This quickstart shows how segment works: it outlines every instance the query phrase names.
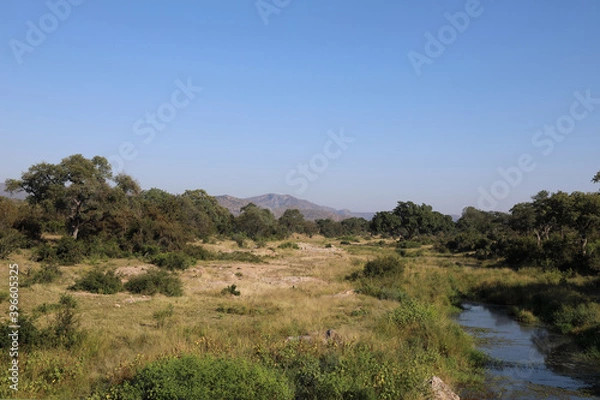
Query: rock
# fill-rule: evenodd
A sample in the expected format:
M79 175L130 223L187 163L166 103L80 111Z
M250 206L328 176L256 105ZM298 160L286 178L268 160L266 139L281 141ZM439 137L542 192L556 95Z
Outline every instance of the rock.
M433 395L432 400L460 400L460 398L457 394L453 392L451 388L447 385L437 376L433 376L428 382L431 387L432 395Z

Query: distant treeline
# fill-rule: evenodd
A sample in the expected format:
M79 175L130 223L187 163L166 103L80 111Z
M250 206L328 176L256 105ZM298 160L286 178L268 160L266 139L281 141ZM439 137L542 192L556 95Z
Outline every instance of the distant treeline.
M236 218L203 190L189 190L177 196L155 188L143 191L131 176L123 174L114 175L107 160L98 156L88 159L80 155L73 155L56 164L40 163L32 166L18 179L7 179L7 191L24 191L27 195L25 202L0 197L0 257L6 257L18 248L33 248L39 260L49 259L66 260L69 253L76 252L82 257L93 255L116 257L180 251L199 239L207 241L215 235L232 238L242 245L249 239L262 246L269 240L284 239L295 233L310 235L319 234L332 238L380 235L397 239L404 248L407 242L435 244L442 251L465 252L482 259L497 259L515 267L527 265L589 273L600 272L600 194L576 192L569 194L540 192L529 202L515 205L509 213L487 212L468 207L457 222L425 205L418 205L412 202L399 202L395 210L378 212L371 221L360 218L350 218L339 222L328 219L307 221L299 210L289 209L277 220L271 211L247 204ZM63 237L51 245L42 237L42 233L55 234Z

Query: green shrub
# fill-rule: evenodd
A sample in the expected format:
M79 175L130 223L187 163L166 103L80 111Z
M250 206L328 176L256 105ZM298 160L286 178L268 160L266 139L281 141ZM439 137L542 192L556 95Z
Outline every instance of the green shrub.
M196 356L185 355L178 358L171 358L157 361L148 365L140 371L130 380L110 390L113 398L119 400L156 399L184 399L207 400L221 399L250 400L285 400L294 398L294 393L288 381L282 373L242 359L235 359L217 358L210 356L200 358Z
M33 272L28 279L24 282L24 286L28 286L34 284L44 284L51 283L58 279L62 274L60 270L56 264L47 264L42 266L40 269Z
M395 309L390 314L390 319L399 326L404 326L416 323L425 323L433 321L436 317L436 311L434 307L420 302L411 298L407 297L401 301L401 305Z
M151 257L150 262L155 265L162 268L166 268L170 270L185 270L191 266L195 263L195 259L182 252L169 252L167 253L160 253Z
M600 321L600 316L589 304L582 303L575 306L564 305L553 314L554 325L563 333L570 333L573 329L582 327Z
M59 301L58 313L56 314L54 324L49 328L46 341L56 346L62 346L69 348L80 342L82 334L78 329L78 318L76 312L78 306L75 298L68 294L62 294Z
M367 262L363 270L364 277L376 278L374 277L382 277L394 274L402 274L405 267L403 262L399 258L392 256L388 256L384 257L378 257L377 259Z
M19 316L19 324L18 339L19 347L29 348L41 345L44 341L44 337L43 333L35 324L35 319L20 311ZM14 329L9 327L14 324L9 320L8 320L0 325L0 349L7 349L11 348L12 339L9 334L13 333Z
M43 243L33 249L33 259L38 262L56 263L58 260L55 247L50 246L48 243Z
M92 242L88 243L88 250L87 252L89 257L95 257L118 258L128 254L122 250L117 240L105 240L97 239Z
M249 252L238 251L228 252L230 253L219 252L217 259L221 260L230 261L246 262L253 263L259 263L264 262L262 258L256 255Z
M221 291L221 294L227 295L230 294L236 296L240 296L240 291L236 290L236 285L234 284L231 285L225 288Z
M64 236L58 240L55 250L57 259L60 264L65 265L73 265L79 263L83 261L86 255L86 250L85 245L83 242L76 240L70 236Z
M290 242L286 242L279 245L278 248L283 249L293 249L298 250L299 248L299 247L296 243Z
M9 229L7 230L0 230L0 259L6 258L14 251L19 248L23 246L25 242L25 236L16 230L14 229Z
M397 249L406 249L417 248L421 247L421 244L419 242L411 240L401 240L403 241L399 241L396 246Z
M69 348L80 342L83 336L82 332L78 329L77 302L71 295L66 294L62 294L58 304L44 304L38 312L43 312L56 311L53 321L46 328L38 328L35 323L35 318L28 316L20 311L19 320L19 346L27 348L41 348L64 347ZM13 328L10 328L12 321L7 321L0 325L0 348L7 348L11 347L11 338L7 335L13 332Z
M231 235L231 239L235 241L240 248L245 248L246 246L246 242L248 238L245 234L240 233L236 233Z
M181 251L196 260L212 260L216 258L216 255L212 252L199 245L186 245Z
M133 293L151 295L158 293L161 293L167 296L181 296L183 292L182 282L178 276L163 270L152 270L147 273L132 277L125 285L125 289Z
M68 288L71 290L78 290L102 294L113 294L123 290L123 285L119 276L116 276L114 271L109 271L103 272L99 269L95 269L90 271L81 278L75 282L75 284Z

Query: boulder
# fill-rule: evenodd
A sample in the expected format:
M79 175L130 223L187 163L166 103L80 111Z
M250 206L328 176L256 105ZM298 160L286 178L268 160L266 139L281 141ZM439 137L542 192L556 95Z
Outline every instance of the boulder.
M460 400L460 398L457 394L453 392L451 388L447 385L437 376L433 376L428 382L431 388L432 396L432 400Z

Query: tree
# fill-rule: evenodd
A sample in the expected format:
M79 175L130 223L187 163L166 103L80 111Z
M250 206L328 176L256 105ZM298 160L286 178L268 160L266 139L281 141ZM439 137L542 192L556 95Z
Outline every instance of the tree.
M431 235L451 230L454 226L451 216L446 216L438 212L433 210L431 206L426 204L418 205L410 201L408 202L398 202L397 207L393 210L393 214L399 218L400 222L400 232L404 238L409 240L419 235Z
M241 208L241 213L235 220L236 230L241 233L245 233L250 238L254 240L269 238L277 233L277 222L270 210L261 208L252 203L250 203Z
M352 235L362 234L367 232L369 227L369 223L366 219L362 218L354 217L341 220L341 224L347 234L354 234Z
M304 233L306 226L306 222L303 214L297 209L287 209L279 219L278 223L284 234L288 235L292 233Z
M394 237L400 236L401 221L399 217L391 212L387 211L380 211L382 212L377 212L370 222L370 229L373 234L385 234Z
M319 233L328 238L343 236L344 232L343 226L340 223L329 218L326 219L320 219L316 221L316 223L319 229Z
M81 231L96 221L101 220L108 205L116 200L111 183L116 183L118 190L128 193L138 190L133 180L125 175L121 175L113 180L111 168L106 158L98 156L88 159L78 154L63 159L59 164L51 164L43 162L32 166L27 172L23 173L20 180L10 179L6 181L7 190L11 192L24 191L28 194L27 200L34 205L39 205L47 211L55 211L64 218L66 228L73 238L77 239Z
M233 216L229 211L229 210L219 204L217 200L213 197L208 195L204 190L186 190L181 197L189 199L193 203L197 210L208 216L214 228L219 233L224 234L228 233L232 229L233 221Z

